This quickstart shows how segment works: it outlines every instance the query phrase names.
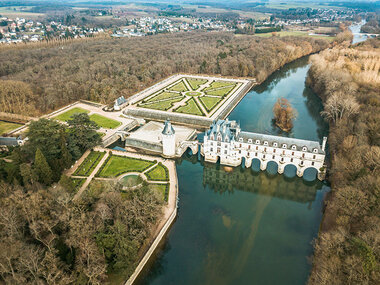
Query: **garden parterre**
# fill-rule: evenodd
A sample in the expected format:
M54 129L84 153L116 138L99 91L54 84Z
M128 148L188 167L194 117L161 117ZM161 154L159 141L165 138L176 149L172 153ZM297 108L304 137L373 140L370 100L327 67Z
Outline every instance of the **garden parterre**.
M221 107L228 98L237 91L243 83L237 80L230 79L230 80L214 78L212 77L200 77L182 76L173 82L169 83L158 91L153 92L144 98L134 103L134 106L137 107L169 112L200 116L210 117L217 109Z

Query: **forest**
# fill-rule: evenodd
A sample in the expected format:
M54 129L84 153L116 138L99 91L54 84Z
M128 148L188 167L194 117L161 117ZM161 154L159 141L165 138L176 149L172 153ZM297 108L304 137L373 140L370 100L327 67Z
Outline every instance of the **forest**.
M29 139L23 146L14 148L0 154L0 284L105 284L113 273L117 273L118 277L125 281L134 270L145 244L162 212L162 199L157 192L145 185L136 191L122 192L122 185L113 182L97 181L90 183L86 191L77 199L72 199L78 190L73 180L63 174L85 151L100 143L100 137L96 130L98 126L90 120L88 114L75 114L66 126L54 120L42 119L30 123L27 135Z
M329 141L329 149L331 156L331 163L329 174L332 190L326 202L326 208L319 235L314 245L315 249L312 272L309 281L310 285L319 284L380 284L380 241L379 237L380 227L380 95L380 39L372 39L354 46L342 45L322 52L311 57L311 67L309 71L308 83L320 96L324 103L324 110L322 114L329 122L330 126Z
M118 39L102 38L77 41L60 42L20 48L0 50L0 103L4 112L36 116L49 112L79 99L90 100L108 104L121 95L127 97L163 79L176 73L220 74L226 76L254 77L259 82L266 80L267 76L285 64L303 56L320 51L330 46L329 42L323 39L292 37L282 37L262 38L246 35L237 36L231 33L217 32L190 32L129 39Z

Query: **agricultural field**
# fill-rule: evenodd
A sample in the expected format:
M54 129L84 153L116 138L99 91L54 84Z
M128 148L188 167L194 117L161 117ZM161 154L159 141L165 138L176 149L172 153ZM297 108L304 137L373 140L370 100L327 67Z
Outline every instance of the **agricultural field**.
M73 174L75 176L89 176L96 167L106 153L102 152L92 151L85 159L82 163Z
M54 117L53 118L61 121L66 122L71 119L71 118L74 114L85 113L89 113L89 111L82 108L76 107L75 107L61 114Z
M98 114L92 114L91 116L90 114L90 119L93 121L100 127L108 129L113 129L121 125L121 122L102 116Z
M4 121L0 121L0 135L7 133L21 126L23 125L21 124L8 122Z
M325 39L331 41L332 41L336 38L332 36L327 36L315 34L309 34L309 32L303 31L282 31L280 32L275 32L275 35L280 37L289 36L311 37L313 38L320 39ZM274 35L271 33L261 33L259 34L255 34L255 36L262 37L271 37Z
M137 107L170 112L209 117L216 109L220 102L231 96L243 83L232 80L221 80L217 78L207 77L188 77L184 76L179 78L176 82L168 84L161 89L147 96L133 104Z
M133 172L137 172L141 173L150 167L154 165L154 163L150 161L140 159L132 158L124 156L110 155L102 166L97 175L99 177L116 177L124 173Z

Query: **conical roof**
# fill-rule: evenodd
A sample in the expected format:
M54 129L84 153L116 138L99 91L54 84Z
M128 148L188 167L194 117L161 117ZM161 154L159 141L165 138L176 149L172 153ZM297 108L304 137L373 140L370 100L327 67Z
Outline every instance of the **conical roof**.
M170 120L166 120L165 123L164 128L162 132L162 134L167 135L171 135L175 134L174 128L172 126Z

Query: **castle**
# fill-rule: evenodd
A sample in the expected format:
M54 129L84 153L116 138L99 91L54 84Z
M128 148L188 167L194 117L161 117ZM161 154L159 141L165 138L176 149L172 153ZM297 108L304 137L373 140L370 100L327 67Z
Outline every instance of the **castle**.
M324 136L322 145L315 141L311 141L254 133L241 131L239 124L235 121L226 120L220 120L213 122L209 130L205 132L202 152L206 161L215 163L219 160L221 164L231 166L237 166L243 163L247 168L251 166L254 159L260 160L260 169L265 170L269 161L273 161L277 163L278 167L278 173L282 174L287 165L294 165L297 169L297 176L302 177L305 170L310 167L316 169L320 180L324 178L324 171L325 149L327 138Z

